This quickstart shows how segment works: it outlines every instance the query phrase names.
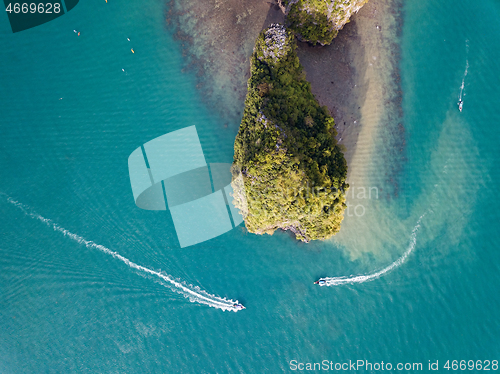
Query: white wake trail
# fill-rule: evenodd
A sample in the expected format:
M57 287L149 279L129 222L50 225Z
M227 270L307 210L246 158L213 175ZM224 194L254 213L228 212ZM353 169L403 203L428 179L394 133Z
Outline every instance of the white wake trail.
M385 268L372 274L355 276L347 277L348 276L336 277L331 277L323 278L319 279L319 286L335 286L339 285L348 284L362 283L376 279L389 272L395 268L403 264L406 260L415 247L416 245L417 232L419 231L421 221L425 215L424 213L418 220L416 225L413 229L408 249L405 252L400 258Z
M462 101L463 94L465 82L465 79L467 75L469 66L468 59L468 55L469 47L468 40L466 40L466 66L462 81L461 87L460 88L459 101Z
M38 220L44 223L55 231L59 232L79 243L84 245L88 248L97 249L121 261L131 268L160 278L170 284L169 288L187 298L192 302L203 304L226 311L227 310L235 312L241 310L233 306L239 301L228 300L208 293L196 287L186 285L174 279L169 275L145 267L137 264L124 257L118 253L104 246L88 240L63 228L53 221L40 215L27 206L2 193L6 197L8 202L14 205L30 217Z

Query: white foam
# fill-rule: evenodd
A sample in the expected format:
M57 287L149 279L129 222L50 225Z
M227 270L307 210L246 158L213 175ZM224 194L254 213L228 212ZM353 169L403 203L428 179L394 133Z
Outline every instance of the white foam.
M461 87L460 88L459 101L462 101L463 91L464 91L465 77L467 76L469 65L468 60L469 42L470 41L466 40L466 66L462 81Z
M417 232L419 231L421 221L425 214L423 214L418 220L416 225L413 229L408 248L402 256L388 266L381 270L371 274L354 276L349 277L345 276L339 277L332 277L322 278L320 279L326 282L319 284L322 286L333 286L345 284L349 284L362 283L374 280L389 272L395 268L403 264L406 260L415 247L416 245Z
M131 268L160 278L168 283L169 288L187 298L192 302L203 304L226 311L227 310L236 312L242 309L236 309L233 305L238 304L238 301L229 300L210 294L205 291L191 285L187 285L183 282L177 281L169 275L144 267L133 262L116 252L104 246L88 240L63 228L53 221L40 215L27 206L2 193L0 193L6 197L7 201L15 206L25 213L29 217L36 219L44 223L55 231L59 232L77 242L89 248L97 249L121 261Z

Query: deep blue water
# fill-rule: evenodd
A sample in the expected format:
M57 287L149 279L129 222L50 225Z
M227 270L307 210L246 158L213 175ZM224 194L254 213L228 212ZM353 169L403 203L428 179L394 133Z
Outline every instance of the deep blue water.
M500 360L499 230L499 151L500 53L500 4L495 0L471 1L407 1L404 6L404 23L401 44L401 68L407 161L400 176L399 198L377 202L380 235L369 242L374 251L352 261L348 249L333 242L303 244L294 241L286 232L264 237L250 234L242 226L208 242L180 249L169 214L138 209L133 202L126 159L135 148L159 135L196 124L207 162L231 162L235 131L203 104L194 76L184 73L180 45L165 28L163 1L118 3L93 0L81 3L65 16L35 28L12 35L6 16L0 16L0 119L0 373L147 373L269 373L290 372L290 359L303 362L364 360L397 363L439 361L441 368L446 360ZM163 279L132 267L95 247L87 246L36 218L35 213L51 220L59 227L116 252L138 265L163 273L216 296L240 300L248 308L236 314L190 301ZM367 274L385 267L410 248L413 230L423 214L416 242L405 262L374 281L334 287L315 287L312 283L317 277ZM464 83L464 111L459 114L456 104L467 62L469 66Z

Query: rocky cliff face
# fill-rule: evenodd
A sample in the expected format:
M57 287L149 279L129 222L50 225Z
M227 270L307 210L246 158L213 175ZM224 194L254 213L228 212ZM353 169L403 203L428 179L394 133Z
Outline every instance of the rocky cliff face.
M300 40L309 42L313 44L318 44L325 45L330 44L333 39L349 20L352 14L357 13L362 6L368 2L368 0L279 0L279 4L281 8L287 16L287 20L290 27L295 33Z
M285 15L288 14L289 11L291 6L292 5L298 2L300 0L277 0L277 2L279 6Z
M276 64L281 59L290 53L292 49L293 40L287 32L284 26L279 24L273 24L268 29L264 31L263 36L257 39L255 48L254 48L257 58L263 62L270 64Z

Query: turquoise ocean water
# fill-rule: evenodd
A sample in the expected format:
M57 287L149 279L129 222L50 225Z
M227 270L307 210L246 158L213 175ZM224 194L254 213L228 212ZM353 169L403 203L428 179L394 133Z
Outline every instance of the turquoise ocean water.
M204 104L193 75L182 73L183 61L180 46L165 26L165 6L163 1L117 3L92 0L81 3L66 15L41 26L12 35L6 15L0 17L0 265L0 373L291 373L289 362L354 361L427 364L438 359L441 368L447 360L500 360L499 200L496 193L500 183L499 116L496 105L500 102L500 4L495 0L471 1L406 1L403 11L404 21L401 43L401 70L407 158L399 178L399 195L389 199L382 197L372 206L379 218L374 234L355 260L349 255L353 250L334 240L323 243L297 244L286 232L264 237L250 234L241 226L215 239L181 250L169 214L138 209L134 204L128 175L127 158L139 145L168 132L196 124L207 162L231 162L236 126L223 127L224 120ZM156 274L162 272L191 290L242 301L248 309L235 314L189 300L182 289ZM405 262L372 281L321 288L311 284L316 278L374 274L406 254ZM463 80L464 111L459 113L456 105ZM385 151L381 142L377 151L381 157Z

